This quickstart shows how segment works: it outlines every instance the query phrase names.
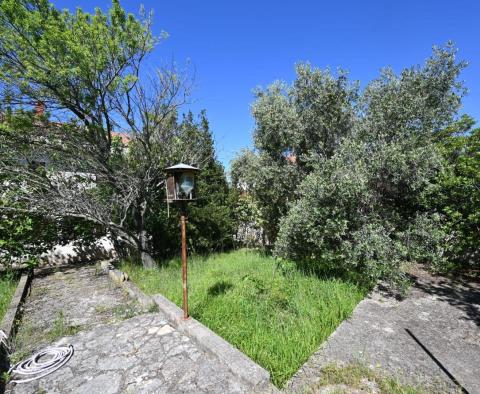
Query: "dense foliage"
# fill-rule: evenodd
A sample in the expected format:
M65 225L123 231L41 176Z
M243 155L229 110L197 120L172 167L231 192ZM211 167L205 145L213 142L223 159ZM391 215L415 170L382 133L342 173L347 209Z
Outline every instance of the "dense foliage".
M450 125L438 135L438 145L445 160L444 169L437 177L436 184L427 198L427 203L430 207L435 208L445 216L445 230L448 234L447 242L450 265L438 268L444 269L451 266L458 268L480 265L480 132L479 128L472 129L476 121L467 116L463 117Z
M427 207L424 203L445 163L436 144L439 132L452 122L460 105L464 87L456 80L465 63L456 61L453 46L436 49L424 66L405 69L398 75L390 69L383 70L380 76L361 91L357 83L350 82L346 73L340 71L337 75L302 64L297 66L297 77L292 86L277 82L265 90L259 90L253 108L256 125L254 137L256 151L243 153L232 165L233 178L237 186L243 184L258 202L276 256L294 260L313 269L332 269L347 272L362 272L369 280L384 278L395 282L403 279L403 268L413 261L441 264L446 258L445 242L447 235L441 225L443 219L435 207Z
M216 157L214 143L205 112L200 114L197 122L190 111L181 121L180 126L188 136L188 140L193 144L200 147L198 155L201 166L201 170L197 178L197 190L198 200L188 206L188 233L189 251L196 253L206 253L216 251L221 251L231 248L233 244L234 224L232 213L230 191L223 166ZM178 254L180 242L179 223L179 209L173 204L167 207L164 194L152 207L147 219L149 228L156 257L163 258Z
M97 8L94 13L59 11L47 1L9 0L0 2L0 109L1 113L0 126L0 174L6 194L12 198L2 199L1 212L27 212L27 218L40 217L47 221L76 220L94 223L113 235L120 245L139 256L144 265L153 266L153 243L162 244L168 250L169 238L165 242L152 239L152 231L159 237L167 238L173 231L166 231L168 223L156 222L165 229L155 229L155 214L162 220L165 175L164 168L179 162L197 165L205 170L200 180L200 192L206 196L199 204L199 212L192 224L198 249L204 251L228 246L231 238L225 199L226 185L223 170L214 157L213 144L204 115L201 126L195 124L191 117L178 121L180 108L186 102L191 86L191 80L186 72L180 72L174 65L150 72L144 68L144 60L162 37L153 37L151 30L151 17L142 12L137 16L126 13L117 0L112 0L112 6L106 13ZM43 103L51 113L35 112L30 108L41 107Z
M104 229L90 222L74 219L54 219L30 214L19 211L4 211L0 217L0 266L10 268L12 264L35 266L38 262L38 257L44 252L59 244L65 244L71 241L76 241L78 245L88 244L99 238L105 234Z
M15 196L8 187L3 187L0 193L0 266L9 269L13 263L20 265L36 265L38 261L38 256L50 249L55 245L67 243L74 240L80 245L84 243L90 243L105 234L104 229L94 223L75 218L54 218L28 212L21 203L17 202ZM0 181L3 186L8 184L12 177L1 177Z

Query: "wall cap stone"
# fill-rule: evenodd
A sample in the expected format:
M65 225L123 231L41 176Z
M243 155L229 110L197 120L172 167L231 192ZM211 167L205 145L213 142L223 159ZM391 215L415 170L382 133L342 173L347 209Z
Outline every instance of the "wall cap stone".
M26 296L31 280L31 274L27 273L23 273L17 285L16 290L13 296L6 313L0 324L0 329L5 333L7 344L14 334L16 327L16 322L20 315L21 307L22 302ZM0 372L8 371L10 364L9 356L10 349L7 349L4 345L0 345ZM1 385L3 388L4 382L2 381Z
M183 317L183 311L175 304L159 293L152 296L159 308L167 317L176 328L195 340L204 349L218 358L227 365L231 372L244 381L250 383L254 388L255 392L270 393L279 393L278 389L270 382L270 373L257 364L247 356L194 318L190 317L186 320Z

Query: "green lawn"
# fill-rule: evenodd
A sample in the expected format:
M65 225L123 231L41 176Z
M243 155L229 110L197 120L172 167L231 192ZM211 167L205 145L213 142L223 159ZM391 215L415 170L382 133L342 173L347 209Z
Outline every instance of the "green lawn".
M353 310L357 304L366 295L366 290L354 284L336 279L319 278L313 275L305 275L291 266L278 268L275 259L250 251L240 250L235 252L213 255L207 258L193 257L189 259L189 298L190 314L242 351L270 372L274 383L280 388L287 381L319 346ZM121 267L140 288L148 294L161 293L181 307L182 300L180 260L175 259L157 269L148 270L125 262Z
M15 292L18 281L14 276L8 273L0 277L0 320L2 320L9 306L11 300Z

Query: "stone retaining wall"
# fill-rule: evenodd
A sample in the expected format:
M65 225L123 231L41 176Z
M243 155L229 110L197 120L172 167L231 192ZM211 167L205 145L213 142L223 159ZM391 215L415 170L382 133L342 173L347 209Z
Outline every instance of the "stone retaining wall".
M147 296L132 283L128 281L128 276L124 273L106 264L102 264L104 269L108 269L110 277L119 285L123 286L130 295L136 298L142 303L152 300L158 305L159 310L165 314L172 326L192 339L206 351L213 355L223 362L235 376L252 386L256 392L263 393L278 393L279 391L271 384L269 371L267 371L215 333L199 322L191 317L186 320L183 317L183 311L172 302L161 295L157 294L151 297Z

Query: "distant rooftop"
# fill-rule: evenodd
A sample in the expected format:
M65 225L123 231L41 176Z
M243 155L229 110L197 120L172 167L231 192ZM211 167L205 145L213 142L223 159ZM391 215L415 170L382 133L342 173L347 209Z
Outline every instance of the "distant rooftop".
M112 137L119 137L121 140L122 144L126 146L127 145L130 143L131 139L130 135L128 133L120 132L111 132Z

